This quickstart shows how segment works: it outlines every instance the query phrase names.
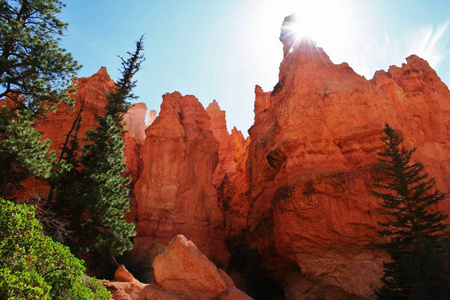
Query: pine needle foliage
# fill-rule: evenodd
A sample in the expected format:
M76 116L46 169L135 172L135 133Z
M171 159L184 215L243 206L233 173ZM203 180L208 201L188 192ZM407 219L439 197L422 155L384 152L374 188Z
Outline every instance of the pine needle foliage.
M49 152L50 140L41 142L41 135L33 126L34 119L32 114L29 110L13 111L6 106L3 106L0 116L0 196L6 199L15 200L14 194L17 190L22 188L21 182L29 177L34 177L44 179L50 176L52 167L52 163L56 156L54 151Z
M40 114L51 109L55 109L61 101L70 99L67 87L71 85L71 81L80 67L70 54L63 48L59 44L67 25L59 19L59 14L65 5L59 0L0 0L0 98L10 94L20 95L21 98L13 97L17 109L23 109L27 108L36 114Z
M104 260L114 261L115 257L132 248L131 238L135 235L134 224L127 222L124 218L125 212L129 210L129 187L130 179L122 176L126 166L123 160L125 143L123 138L124 131L123 117L129 105L127 100L134 97L132 90L136 83L133 79L143 60L143 38L136 43L136 49L134 53L129 53L130 58L122 61L122 77L117 83L113 92L107 94L106 115L97 117L98 127L87 132L86 143L81 152L81 176L82 180L79 193L82 205L85 209L85 213L79 223L80 240L78 244L79 251L88 253Z
M71 81L79 67L77 63L68 52L59 45L62 36L67 25L59 19L59 14L64 5L60 0L0 0L0 99L7 96L8 100L1 103L2 109L0 113L0 196L9 199L14 199L14 191L21 188L20 182L29 177L44 179L49 177L55 155L54 152L48 152L50 141L41 142L41 135L33 126L35 119L43 117L45 113L56 109L62 101L71 102L69 94L73 89Z
M429 278L438 277L441 270L428 257L427 253L439 252L447 227L443 222L448 216L436 210L436 204L444 200L446 195L434 189L435 179L425 173L423 164L410 161L416 149L408 150L401 144L403 140L389 125L385 124L383 141L384 145L383 151L379 153L377 169L385 176L385 180L374 183L375 189L372 193L383 200L382 205L387 220L378 223L382 229L378 232L384 241L376 245L387 251L392 261L384 263L384 274L382 278L383 287L377 294L379 299L438 299L436 293L444 287L440 286L441 279L430 283Z

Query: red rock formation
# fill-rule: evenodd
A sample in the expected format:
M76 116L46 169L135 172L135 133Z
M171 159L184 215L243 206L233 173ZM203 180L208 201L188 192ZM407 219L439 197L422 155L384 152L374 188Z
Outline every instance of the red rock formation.
M206 108L206 111L210 117L211 129L215 138L219 141L218 156L218 163L215 169L213 177L213 181L216 186L220 185L232 159L231 146L230 138L228 133L226 121L225 116L225 111L221 110L216 100L212 100L214 101Z
M37 130L42 133L42 140L49 138L51 141L51 149L56 151L58 156L73 125L74 120L81 111L81 116L82 120L80 125L79 138L80 147L84 144L83 138L88 130L97 126L96 116L103 115L105 112L106 101L107 102L105 93L113 91L114 82L109 76L105 67L102 67L97 73L90 77L81 78L76 81L77 89L76 93L72 95L75 99L75 106L73 107L62 104L56 112L51 112L47 114L46 118L38 120L36 123ZM138 174L139 164L138 160L139 154L137 148L143 142L145 126L144 120L146 112L146 108L145 104L141 103L132 106L124 118L129 124L125 127L128 131L124 137L126 144L124 161L128 163L128 172L136 181ZM23 182L25 189L18 192L18 199L24 201L33 197L37 194L47 197L49 187L45 184L31 179Z
M50 138L52 142L52 148L59 153L60 149L64 143L67 134L72 126L74 120L83 105L81 114L82 122L80 128L79 136L84 137L88 129L97 127L96 115L100 115L104 114L107 100L105 93L111 92L114 86L114 82L109 76L105 67L102 67L97 73L90 77L80 78L76 81L77 91L73 96L75 99L75 105L73 108L62 104L58 111L54 113L52 112L48 114L48 118L39 121L39 130L43 132L43 138Z
M160 287L156 284L145 284L137 281L133 282L122 282L103 280L103 285L111 292L113 300L189 300L184 296L167 291Z
M380 200L370 194L373 182L382 178L373 168L380 148L383 125L386 121L403 136L405 147L418 149L412 159L423 162L427 172L437 178L437 188L446 193L450 189L450 129L450 92L427 62L413 55L400 67L390 67L388 71L378 71L370 81L358 75L345 63L336 65L332 63L325 52L308 39L294 40L287 27L283 27L280 39L283 43L284 59L280 67L279 82L272 92L265 92L257 85L255 89L255 122L249 131L250 136L246 140L235 128L228 135L224 113L215 100L205 110L195 97L177 94L165 94L159 117L155 119L156 112L151 111L144 126L145 108L141 104L133 106L127 116L126 159L133 180L136 197L130 219L137 221L134 255L138 259L147 260L162 252L173 237L180 233L192 240L207 257L217 263L226 264L230 256L224 244L237 256L245 252L258 259L259 267L279 281L288 299L315 298L321 295L329 299L371 298L382 273L382 262L388 256L371 245L378 240L377 223L381 219ZM47 120L38 122L44 137L52 139L52 148L59 151L76 115L85 100L81 135L96 125L95 116L104 112L106 91L111 91L114 84L103 67L96 75L78 80L77 104L74 109L64 106ZM167 294L158 287L131 282L115 285L122 296L146 292L147 297L182 299L181 295ZM219 271L231 298L237 297L226 276ZM446 200L439 208L450 214L450 201ZM33 190L45 194L45 187L32 183ZM173 266L167 272L176 271Z
M138 300L188 300L191 298L187 298L181 295L166 291L157 285L155 284L150 284L145 287L142 291L137 299Z
M224 169L215 172L224 174L223 179L218 186L218 193L221 206L225 221L225 233L228 249L232 249L241 245L245 240L245 231L247 227L247 220L250 207L247 198L247 192L249 188L247 172L246 171L246 164L248 152L248 146L250 142L250 138L244 139L243 134L234 127L231 134L228 139L229 147L225 161L229 162L223 164Z
M146 286L145 284L138 282L122 282L103 280L102 283L112 295L112 299L117 300L130 300L137 299L143 290Z
M82 120L79 133L80 145L83 145L82 137L84 137L89 128L93 128L97 126L95 116L103 114L105 109L106 101L105 93L111 91L114 86L114 82L109 76L104 66L97 73L90 77L77 79L76 83L77 87L77 92L72 95L75 99L75 106L73 107L61 104L59 109L55 112L51 112L47 114L46 118L38 120L36 123L37 130L42 133L42 140L49 138L51 141L51 149L56 151L58 157L62 147L77 115L79 114L81 107L83 107L81 114ZM19 201L26 201L38 194L46 198L50 188L44 183L38 182L34 179L30 179L23 182L24 188L16 194Z
M182 96L177 92L164 95L159 116L146 131L146 139L141 153L141 157L144 163L142 173L135 187L135 191L138 209L137 235L134 240L136 257L150 258L161 251L162 245L167 245L176 234L183 234L194 242L211 260L223 264L227 263L229 255L224 243L223 224L223 217L218 204L217 193L212 181L213 172L217 162L217 153L219 144L211 132L209 117L203 107L194 96Z
M143 144L145 139L145 131L146 127L145 118L147 111L147 106L143 103L138 103L131 105L128 111L124 116L125 130L127 131L124 136L125 145L124 152L125 156L124 159L127 165L126 173L130 174L133 183L136 182L139 176L142 165L140 158L140 148Z
M146 124L147 128L148 127L153 123L156 118L156 111L154 110L150 110L148 113Z
M232 129L232 133L228 134L225 116L225 111L221 110L215 99L207 108L206 110L211 120L211 129L215 137L219 142L218 158L218 163L214 172L213 181L218 191L219 195L221 209L225 219L225 236L234 238L237 240L243 241L242 235L247 223L248 207L248 202L243 200L248 187L247 181L245 177L245 163L247 155L247 148L249 143L249 139L244 139L242 133L235 128ZM234 248L233 242L227 241L227 248ZM234 237L240 236L239 239Z
M258 124L262 121L263 121L266 115L267 111L270 106L270 100L271 92L264 92L262 88L256 84L255 89L255 95L254 114L255 112L254 124Z
M131 273L126 269L124 265L119 265L114 274L114 281L123 282L133 282L137 281Z
M181 294L192 299L219 299L224 300L239 299L243 300L252 299L244 293L238 290L231 279L224 271L220 270L200 252L196 246L182 235L177 235L169 244L165 252L155 258L153 264L156 280L164 289Z
M450 177L450 100L450 92L426 62L416 56L410 56L401 68L391 67L388 72L378 72L371 81L359 76L346 63L334 65L323 50L307 39L295 42L287 30L283 29L281 39L284 45L285 55L280 67L279 82L269 97L256 88L255 124L249 131L251 140L248 151L246 174L240 176L248 179L249 189L249 209L246 245L258 250L265 267L273 270L288 291L301 278L335 288L346 298L349 294L371 297L382 273L381 263L387 256L373 247L372 243L377 241L377 223L380 219L380 200L370 194L373 181L380 178L373 170L377 151L380 150L383 125L386 121L403 135L406 147L418 147L414 159L424 163L427 171L438 179L438 187L445 192L450 191L450 183L444 180ZM450 213L450 204L448 200L441 207L446 213Z
M177 235L169 244L163 253L153 260L153 266L155 271L156 283L144 284L135 279L131 273L127 271L123 265L119 266L115 273L114 281L103 280L103 283L112 294L113 299L122 300L142 299L155 300L159 299L164 300L170 299L177 300L198 299L237 300L252 300L247 295L238 289L236 287L231 279L223 270L219 269L200 252L196 246L182 235Z
M153 266L156 280L163 288L195 298L216 298L226 291L226 285L223 279L219 274L217 267L203 255L193 243L189 241L182 235L177 235L169 244L167 250L162 254L156 257L153 262Z
M215 169L213 179L214 184L219 187L225 175L229 176L237 172L238 164L240 162L245 158L245 152L249 141L245 140L241 132L234 127L231 134L228 133L225 115L225 111L221 110L216 100L214 100L207 108L206 110L210 118L211 125L211 129L215 138L219 141L218 158L218 163Z

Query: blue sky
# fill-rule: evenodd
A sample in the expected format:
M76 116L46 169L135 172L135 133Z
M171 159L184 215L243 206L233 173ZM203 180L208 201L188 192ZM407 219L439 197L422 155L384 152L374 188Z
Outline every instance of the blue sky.
M277 82L279 65L282 59L282 45L278 40L281 24L285 16L296 13L301 21L305 32L317 41L318 47L323 47L334 63L348 62L357 73L370 79L375 71L381 69L387 70L390 65L401 65L410 54L416 54L427 60L446 84L450 86L450 1L388 0L305 1L297 0L91 0L68 0L60 18L70 24L62 43L83 66L78 77L92 76L102 66L106 66L112 78L117 79L120 62L116 55L126 56L126 51L134 51L134 42L145 33L145 61L136 77L138 83L135 93L140 97L137 101L146 103L149 109L159 110L163 94L175 91L196 96L205 107L215 98L227 114L228 129L235 126L245 133L253 123L254 88L257 83L269 92Z

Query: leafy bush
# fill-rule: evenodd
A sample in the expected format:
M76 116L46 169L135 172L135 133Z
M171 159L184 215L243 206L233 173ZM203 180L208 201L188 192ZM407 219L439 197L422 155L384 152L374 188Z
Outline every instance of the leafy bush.
M35 217L35 213L33 208L24 204L16 204L12 202L0 199L0 299L110 299L110 293L103 287L99 281L84 274L85 268L82 261L73 256L67 247L54 241L49 237L43 234L42 227Z

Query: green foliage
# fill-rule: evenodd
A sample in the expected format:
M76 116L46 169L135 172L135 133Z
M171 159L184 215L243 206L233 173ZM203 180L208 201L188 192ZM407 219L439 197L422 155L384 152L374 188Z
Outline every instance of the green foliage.
M96 130L90 130L87 134L87 139L90 143L83 147L83 154L81 162L84 167L81 172L83 180L81 188L81 194L87 209L87 217L80 224L83 233L80 246L87 252L98 251L104 255L115 257L132 248L132 244L129 238L135 235L134 224L124 221L124 213L129 210L129 190L126 186L131 182L121 175L125 168L123 157L124 142L122 136L123 130L117 127L111 115L98 118L99 126Z
M0 61L0 98L10 93L22 96L17 99L16 104L19 109L27 108L37 114L44 112L50 109L54 109L60 101L69 99L67 88L79 67L70 54L58 45L67 25L58 19L58 15L64 6L60 0L0 0Z
M79 220L82 220L83 212L85 208L80 193L80 187L83 183L83 178L81 177L79 155L78 157L79 145L78 135L81 121L81 109L74 122L72 127L67 136L65 144L61 150L60 158L54 164L54 172L49 180L50 190L47 199L47 203L54 203L51 208L56 217L61 220L61 224L64 228L63 232L67 231L71 233L75 233ZM55 239L65 244L70 244L68 239L58 233L58 228L53 228L48 233Z
M0 198L0 299L109 299L111 295L98 281L85 275L83 262L72 255L68 248L56 242L42 233L42 228L35 216L33 208L23 204L15 204Z
M434 190L435 179L423 172L424 166L420 163L412 163L411 158L416 149L408 150L401 145L402 139L387 123L384 130L385 137L381 138L384 143L384 151L380 153L378 169L385 175L386 179L375 184L377 190L372 193L383 200L382 206L386 215L386 221L378 223L382 229L379 233L385 241L377 245L388 252L392 261L384 263L384 273L382 280L384 285L378 294L380 299L413 299L415 295L424 295L419 299L438 299L436 294L447 288L440 264L436 264L438 256L434 256L436 261L429 258L431 253L438 253L442 254L444 233L447 226L441 222L448 217L438 211L432 212L431 208L444 199L446 195ZM447 258L441 258L445 260L449 259L447 250Z
M129 178L124 178L121 174L125 169L126 165L123 161L124 154L123 150L125 145L123 138L124 131L122 122L124 113L127 111L128 105L127 99L133 98L132 89L136 83L131 79L139 69L142 62L143 41L142 37L136 44L136 49L133 54L129 53L130 58L126 60L122 59L122 77L116 85L115 90L107 95L106 116L96 117L99 125L95 130L89 130L86 137L87 145L83 146L81 161L83 168L81 172L83 180L81 188L81 193L88 212L87 216L81 224L83 235L83 239L86 243L79 243L88 252L97 252L104 256L113 258L132 248L130 238L135 235L134 224L127 222L124 218L124 213L129 210L129 190L127 186L130 182Z
M132 89L136 86L136 81L132 80L134 75L139 71L141 63L145 60L141 53L143 50L143 37L141 37L136 44L136 49L134 53L127 52L130 57L126 60L121 57L121 62L122 68L121 72L122 76L117 83L113 92L107 94L108 102L106 106L107 114L112 116L117 126L123 128L122 123L124 113L128 110L129 104L128 99L136 99L137 97L132 93Z
M13 191L21 186L20 182L30 176L35 176L38 178L47 178L50 174L53 160L55 159L55 152L48 153L50 141L41 142L41 136L32 125L34 119L30 110L24 110L16 112L12 112L8 107L4 106L0 115L0 155L0 196L11 199Z

